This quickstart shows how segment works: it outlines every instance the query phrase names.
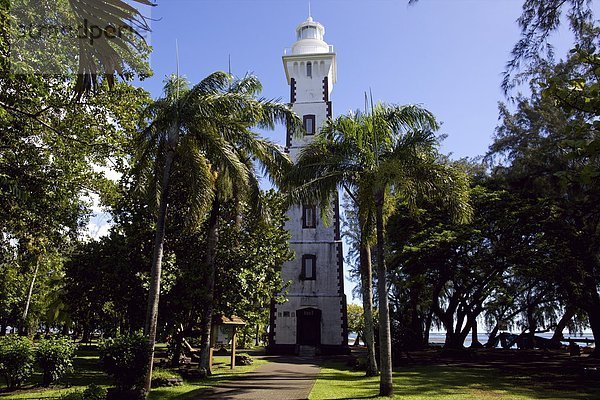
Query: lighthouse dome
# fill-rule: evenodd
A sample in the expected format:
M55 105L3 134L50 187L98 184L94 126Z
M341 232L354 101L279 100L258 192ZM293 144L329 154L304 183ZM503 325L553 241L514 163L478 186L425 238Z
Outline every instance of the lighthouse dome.
M331 52L330 46L324 41L325 27L321 24L314 21L312 17L308 17L308 19L300 24L296 27L297 40L292 47L292 54L297 55L303 54L326 53Z

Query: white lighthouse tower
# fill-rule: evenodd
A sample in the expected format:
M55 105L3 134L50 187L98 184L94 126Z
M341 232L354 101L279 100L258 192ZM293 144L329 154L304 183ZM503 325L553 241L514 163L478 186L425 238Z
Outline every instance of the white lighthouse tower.
M290 208L286 228L291 234L290 245L295 254L295 259L282 265L282 277L284 282L292 282L285 295L288 300L282 304L272 302L268 351L274 354L336 354L349 353L346 305L344 290L343 257L340 229L339 200L337 195L332 205L333 222L327 226L321 221L319 209L313 204L302 204ZM306 133L303 137L294 137L288 130L286 148L294 162L303 146L309 144L326 119L332 116L331 92L336 80L336 55L332 47L324 41L325 27L310 17L296 28L296 43L284 52L283 61L287 81L290 87L290 102L294 112L301 117Z

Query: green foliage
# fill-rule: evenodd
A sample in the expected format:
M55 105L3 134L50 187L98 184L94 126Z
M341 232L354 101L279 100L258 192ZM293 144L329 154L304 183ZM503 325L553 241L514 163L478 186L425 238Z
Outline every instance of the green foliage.
M110 162L122 170L129 135L137 125L140 107L147 99L146 92L121 83L110 92L106 87L99 88L96 96L77 102L72 101L67 79L52 79L37 75L16 77L3 73L0 77L0 131L0 229L3 233L0 267L6 279L0 286L0 303L6 303L8 307L0 307L0 323L25 329L37 327L42 321L50 324L68 322L67 310L60 301L62 288L62 265L72 245L82 233L91 210L90 195L97 194L106 202L114 196L114 184L98 169ZM20 320L26 305L23 295L33 280L34 284L27 320ZM9 186L19 187L19 193L14 192ZM37 267L36 281L32 278Z
M225 208L220 226L220 241L217 250L216 270L217 276L215 288L215 312L230 315L242 316L248 324L264 323L273 293L280 293L285 285L281 280L280 271L281 265L294 257L289 248L289 233L283 228L286 217L286 208L283 195L271 190L260 194L260 201L264 211L271 217L267 220L257 217L252 205L246 204L238 206L239 214L235 214L235 204L230 204ZM241 223L236 223L237 218L241 218Z
M531 83L532 94L529 98L519 97L516 111L511 112L505 107L501 107L501 122L488 157L494 167L494 175L529 205L529 209L541 216L537 229L537 238L542 238L544 243L543 251L537 254L551 254L545 270L539 270L537 276L550 276L552 283L558 287L559 298L563 308L584 310L595 337L600 337L600 296L598 289L600 267L597 255L600 248L600 235L598 229L600 190L596 182L600 174L600 153L598 149L600 130L598 105L600 96L597 70L600 63L598 53L599 43L598 26L583 24L582 29L581 44L572 50L566 60L554 65L546 65Z
M5 377L7 386L9 390L13 390L17 388L30 377L33 371L34 357L32 342L26 337L14 335L0 337L0 374Z
M15 74L9 59L11 34L18 25L10 14L27 2L1 0L0 5L0 121L0 229L0 272L4 279L0 286L0 325L16 327L29 333L42 323L49 325L69 323L68 309L62 301L62 265L72 245L81 235L92 209L91 197L98 194L105 204L114 197L114 184L101 170L109 165L122 173L128 152L129 138L140 122L140 109L149 99L147 92L125 83L116 84L110 89L107 81L100 78L93 82L96 87L93 95L73 100L73 87L83 83L74 74ZM78 51L89 55L90 47L73 48L72 43L56 43L54 50L32 55L24 61L45 60L48 64L69 70L70 61L81 62L89 79L90 64L101 60L93 58L78 58ZM125 52L116 58L110 57L110 63L124 77L132 78L132 71L147 76L146 52L144 45L137 51ZM47 7L27 10L52 24L61 21L73 22L72 17L90 4L80 5L75 12L70 1L57 1ZM128 21L140 15L132 8L121 12L111 21L122 20ZM40 43L52 39L40 37L39 50L54 43ZM24 298L32 282L32 295L29 301ZM25 321L22 317L27 302L29 306ZM103 48L111 53L112 43ZM120 1L112 1L112 5L125 5Z
M158 379L166 379L181 378L181 376L177 373L171 370L164 369L160 368L154 368L152 372L152 378L153 380Z
M79 391L60 396L60 400L105 400L107 396L107 391L103 388L92 384L87 387L84 391Z
M148 243L152 235L148 226L136 222L133 226L129 220L122 223L108 235L97 240L77 244L70 259L65 265L63 300L68 304L72 320L87 333L100 329L110 335L118 334L118 328L135 330L142 327L145 310L144 304L138 299L146 297L144 274L149 263L148 255L151 251Z
M364 320L363 307L359 305L355 304L348 304L347 309L348 327L349 331L354 332L362 336L364 329Z
M67 373L72 371L76 347L72 341L66 337L57 337L49 339L42 339L37 345L35 352L35 357L38 364L41 368L43 372L43 385L48 386L61 378Z
M149 344L148 338L141 334L131 334L129 335L124 335L104 341L100 347L100 362L102 367L114 380L118 389L124 391L135 389L143 388L143 381L149 367L146 362L150 356L152 350Z
M173 371L160 368L153 368L151 382L151 386L154 388L159 387L170 386L174 386L169 380L177 379L181 380L181 375Z
M594 21L592 1L586 0L523 0L522 14L517 21L521 31L521 37L514 46L512 52L512 57L507 64L507 70L504 75L503 86L505 90L513 88L518 84L526 82L532 77L538 76L539 70L554 60L554 48L550 43L551 34L556 32L562 24L566 24L573 34L578 45L583 45L587 42L586 33L587 26Z

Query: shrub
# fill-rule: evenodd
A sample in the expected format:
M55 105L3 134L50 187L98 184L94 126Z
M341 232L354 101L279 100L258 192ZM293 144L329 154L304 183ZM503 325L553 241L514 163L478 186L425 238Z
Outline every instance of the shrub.
M40 341L35 352L37 362L43 373L43 379L42 386L48 386L57 381L72 370L76 347L68 338L62 337L46 339Z
M59 398L59 400L84 400L83 396L83 392L79 391L75 391L70 393L61 395Z
M235 356L235 364L241 366L253 365L253 360L251 356L245 353L242 353Z
M33 371L34 356L33 352L32 343L28 338L15 335L8 335L10 336L0 337L0 373L5 377L7 386L9 390L14 390L19 387L31 375Z
M107 391L103 388L92 384L86 388L83 392L79 391L73 392L66 395L61 396L59 400L105 400L107 395Z
M144 388L144 378L148 370L147 362L151 352L151 347L146 337L140 334L134 334L120 336L107 340L100 345L100 362L102 367L115 381L118 391L127 392L138 390Z
M152 377L151 386L155 388L157 387L174 386L182 385L183 381L181 375L173 371L157 368L152 370Z

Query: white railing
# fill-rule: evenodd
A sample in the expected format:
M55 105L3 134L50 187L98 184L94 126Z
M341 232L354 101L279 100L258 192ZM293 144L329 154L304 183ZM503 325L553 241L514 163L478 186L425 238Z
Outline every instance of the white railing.
M334 53L334 46L332 45L328 45L328 51L326 52L322 51L325 49L321 46L301 46L302 52L297 54L319 54ZM284 52L283 50L284 55L292 55L294 54L291 48L287 47L289 48L284 48Z

